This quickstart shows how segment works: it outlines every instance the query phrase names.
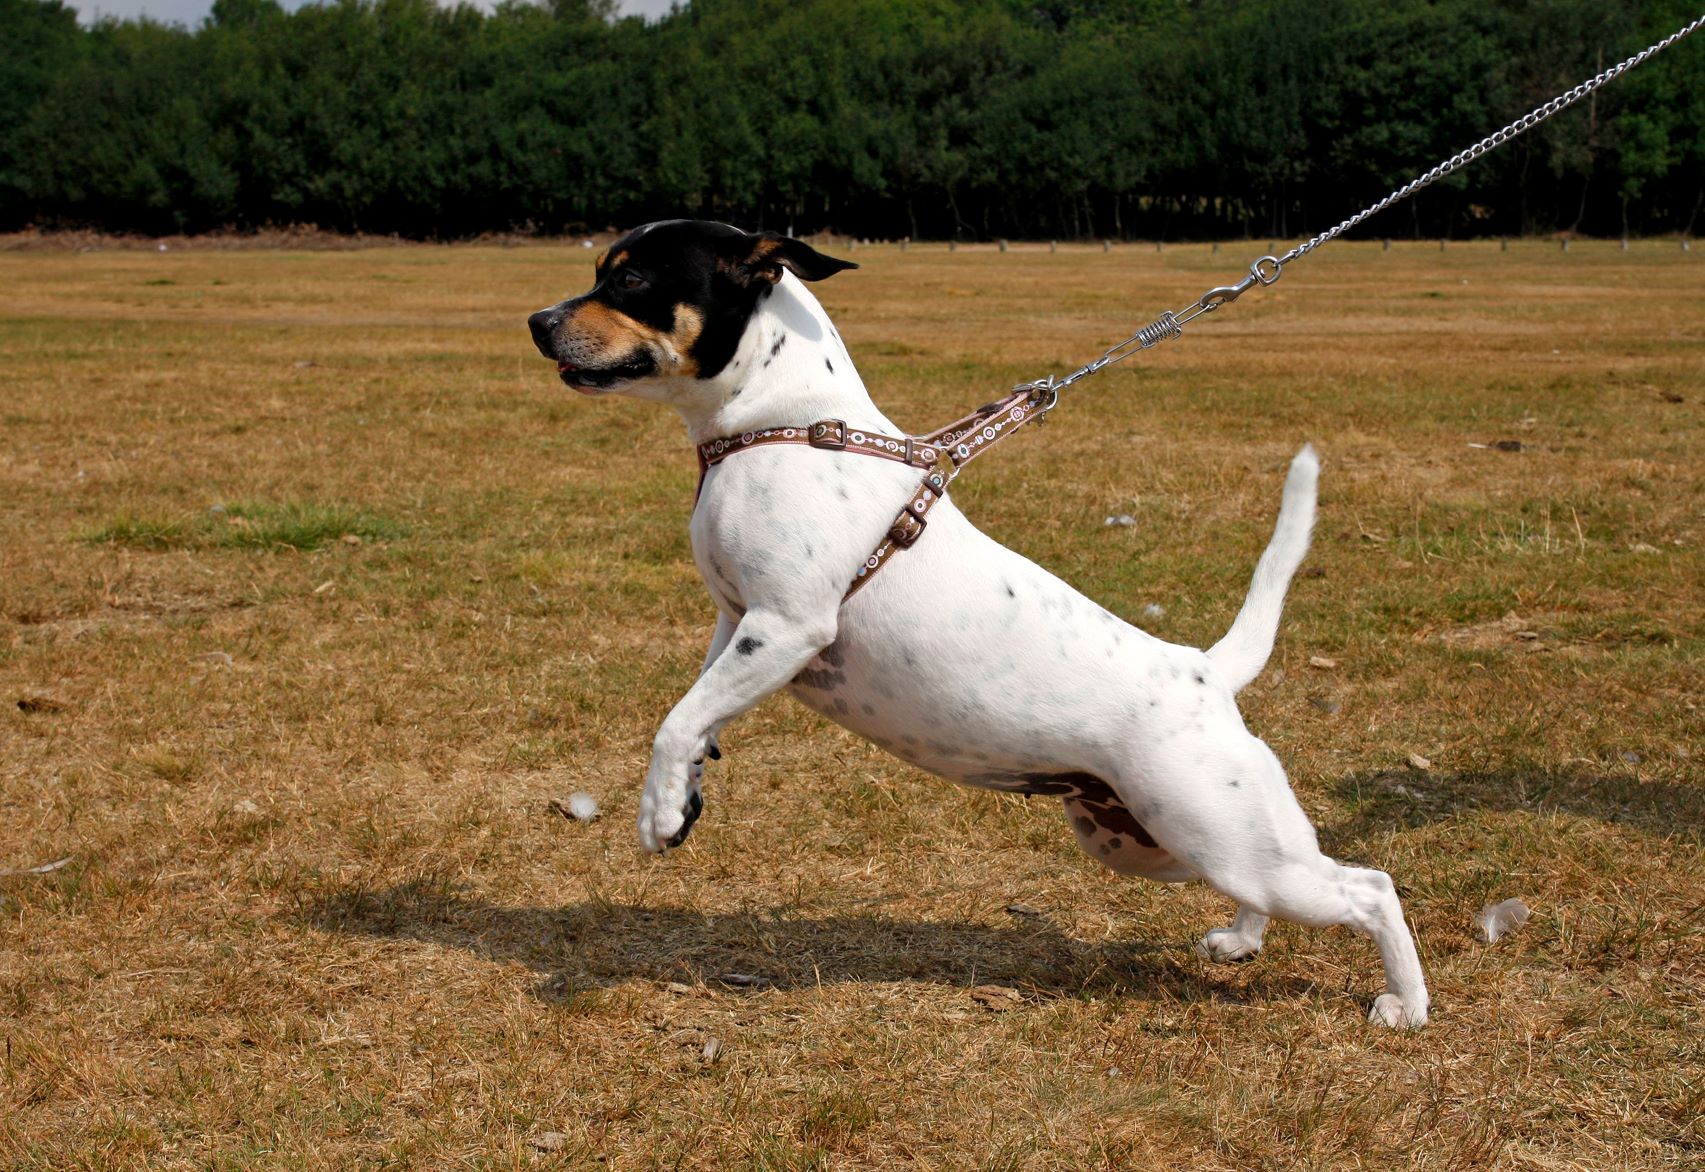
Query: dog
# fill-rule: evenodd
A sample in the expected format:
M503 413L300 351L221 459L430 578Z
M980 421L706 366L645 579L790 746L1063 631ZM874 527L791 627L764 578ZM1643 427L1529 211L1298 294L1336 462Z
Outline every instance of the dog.
M1388 986L1372 1003L1369 1021L1394 1028L1424 1025L1431 1002L1393 881L1381 871L1342 865L1324 855L1274 753L1246 729L1233 699L1269 659L1287 586L1307 552L1314 520L1318 459L1307 446L1292 460L1273 537L1258 561L1248 595L1228 633L1208 651L1170 644L1124 622L1042 568L984 535L945 496L933 505L924 534L851 597L846 591L920 482L917 467L801 444L774 444L705 467L689 528L695 561L719 614L701 674L657 730L637 818L641 844L656 853L681 843L701 813L704 760L719 758L722 727L779 689L911 764L956 782L1013 793L1058 795L1080 847L1115 872L1169 882L1201 880L1239 904L1233 923L1207 933L1198 949L1215 962L1255 956L1270 916L1318 926L1344 924L1376 941ZM794 239L699 220L649 223L620 237L596 263L593 289L530 315L531 337L567 386L585 395L622 394L675 407L695 444L831 419L864 434L903 435L872 402L837 331L807 285L856 266Z

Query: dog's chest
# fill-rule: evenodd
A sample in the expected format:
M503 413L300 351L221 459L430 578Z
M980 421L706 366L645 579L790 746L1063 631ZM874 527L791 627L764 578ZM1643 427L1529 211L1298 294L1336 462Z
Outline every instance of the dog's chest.
M915 469L852 455L797 447L745 452L707 470L689 528L695 561L710 594L724 613L737 620L756 605L785 611L829 582L843 590L860 563L868 556L918 479Z

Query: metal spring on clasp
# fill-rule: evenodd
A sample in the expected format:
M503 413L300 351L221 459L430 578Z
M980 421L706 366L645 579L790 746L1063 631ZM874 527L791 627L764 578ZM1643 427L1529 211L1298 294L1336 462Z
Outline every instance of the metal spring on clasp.
M1140 329L1136 336L1142 349L1151 348L1163 341L1177 338L1181 336L1182 331L1174 313L1168 310L1153 323Z

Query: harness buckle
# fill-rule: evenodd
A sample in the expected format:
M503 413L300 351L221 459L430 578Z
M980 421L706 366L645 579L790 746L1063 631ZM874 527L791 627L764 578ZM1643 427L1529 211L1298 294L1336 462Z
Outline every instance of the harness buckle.
M925 519L909 506L898 515L888 531L888 537L897 546L903 549L911 547L923 533L927 523Z
M844 420L834 419L824 419L811 424L808 436L809 445L816 448L834 451L845 450L848 442L848 429Z

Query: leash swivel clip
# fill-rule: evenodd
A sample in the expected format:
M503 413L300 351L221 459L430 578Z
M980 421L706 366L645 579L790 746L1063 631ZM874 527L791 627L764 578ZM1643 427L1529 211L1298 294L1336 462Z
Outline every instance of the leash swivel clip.
M1047 422L1046 414L1058 404L1060 389L1064 384L1057 381L1055 376L1051 375L1027 384L1020 384L1014 388L1014 392L1029 391L1029 397L1026 402L1026 407L1034 416L1034 422L1040 425Z
M1201 312L1209 312L1234 300L1258 284L1263 287L1273 285L1283 273L1282 265L1276 257L1265 254L1250 265L1249 275L1234 285L1221 286L1211 289L1202 295L1198 303Z

